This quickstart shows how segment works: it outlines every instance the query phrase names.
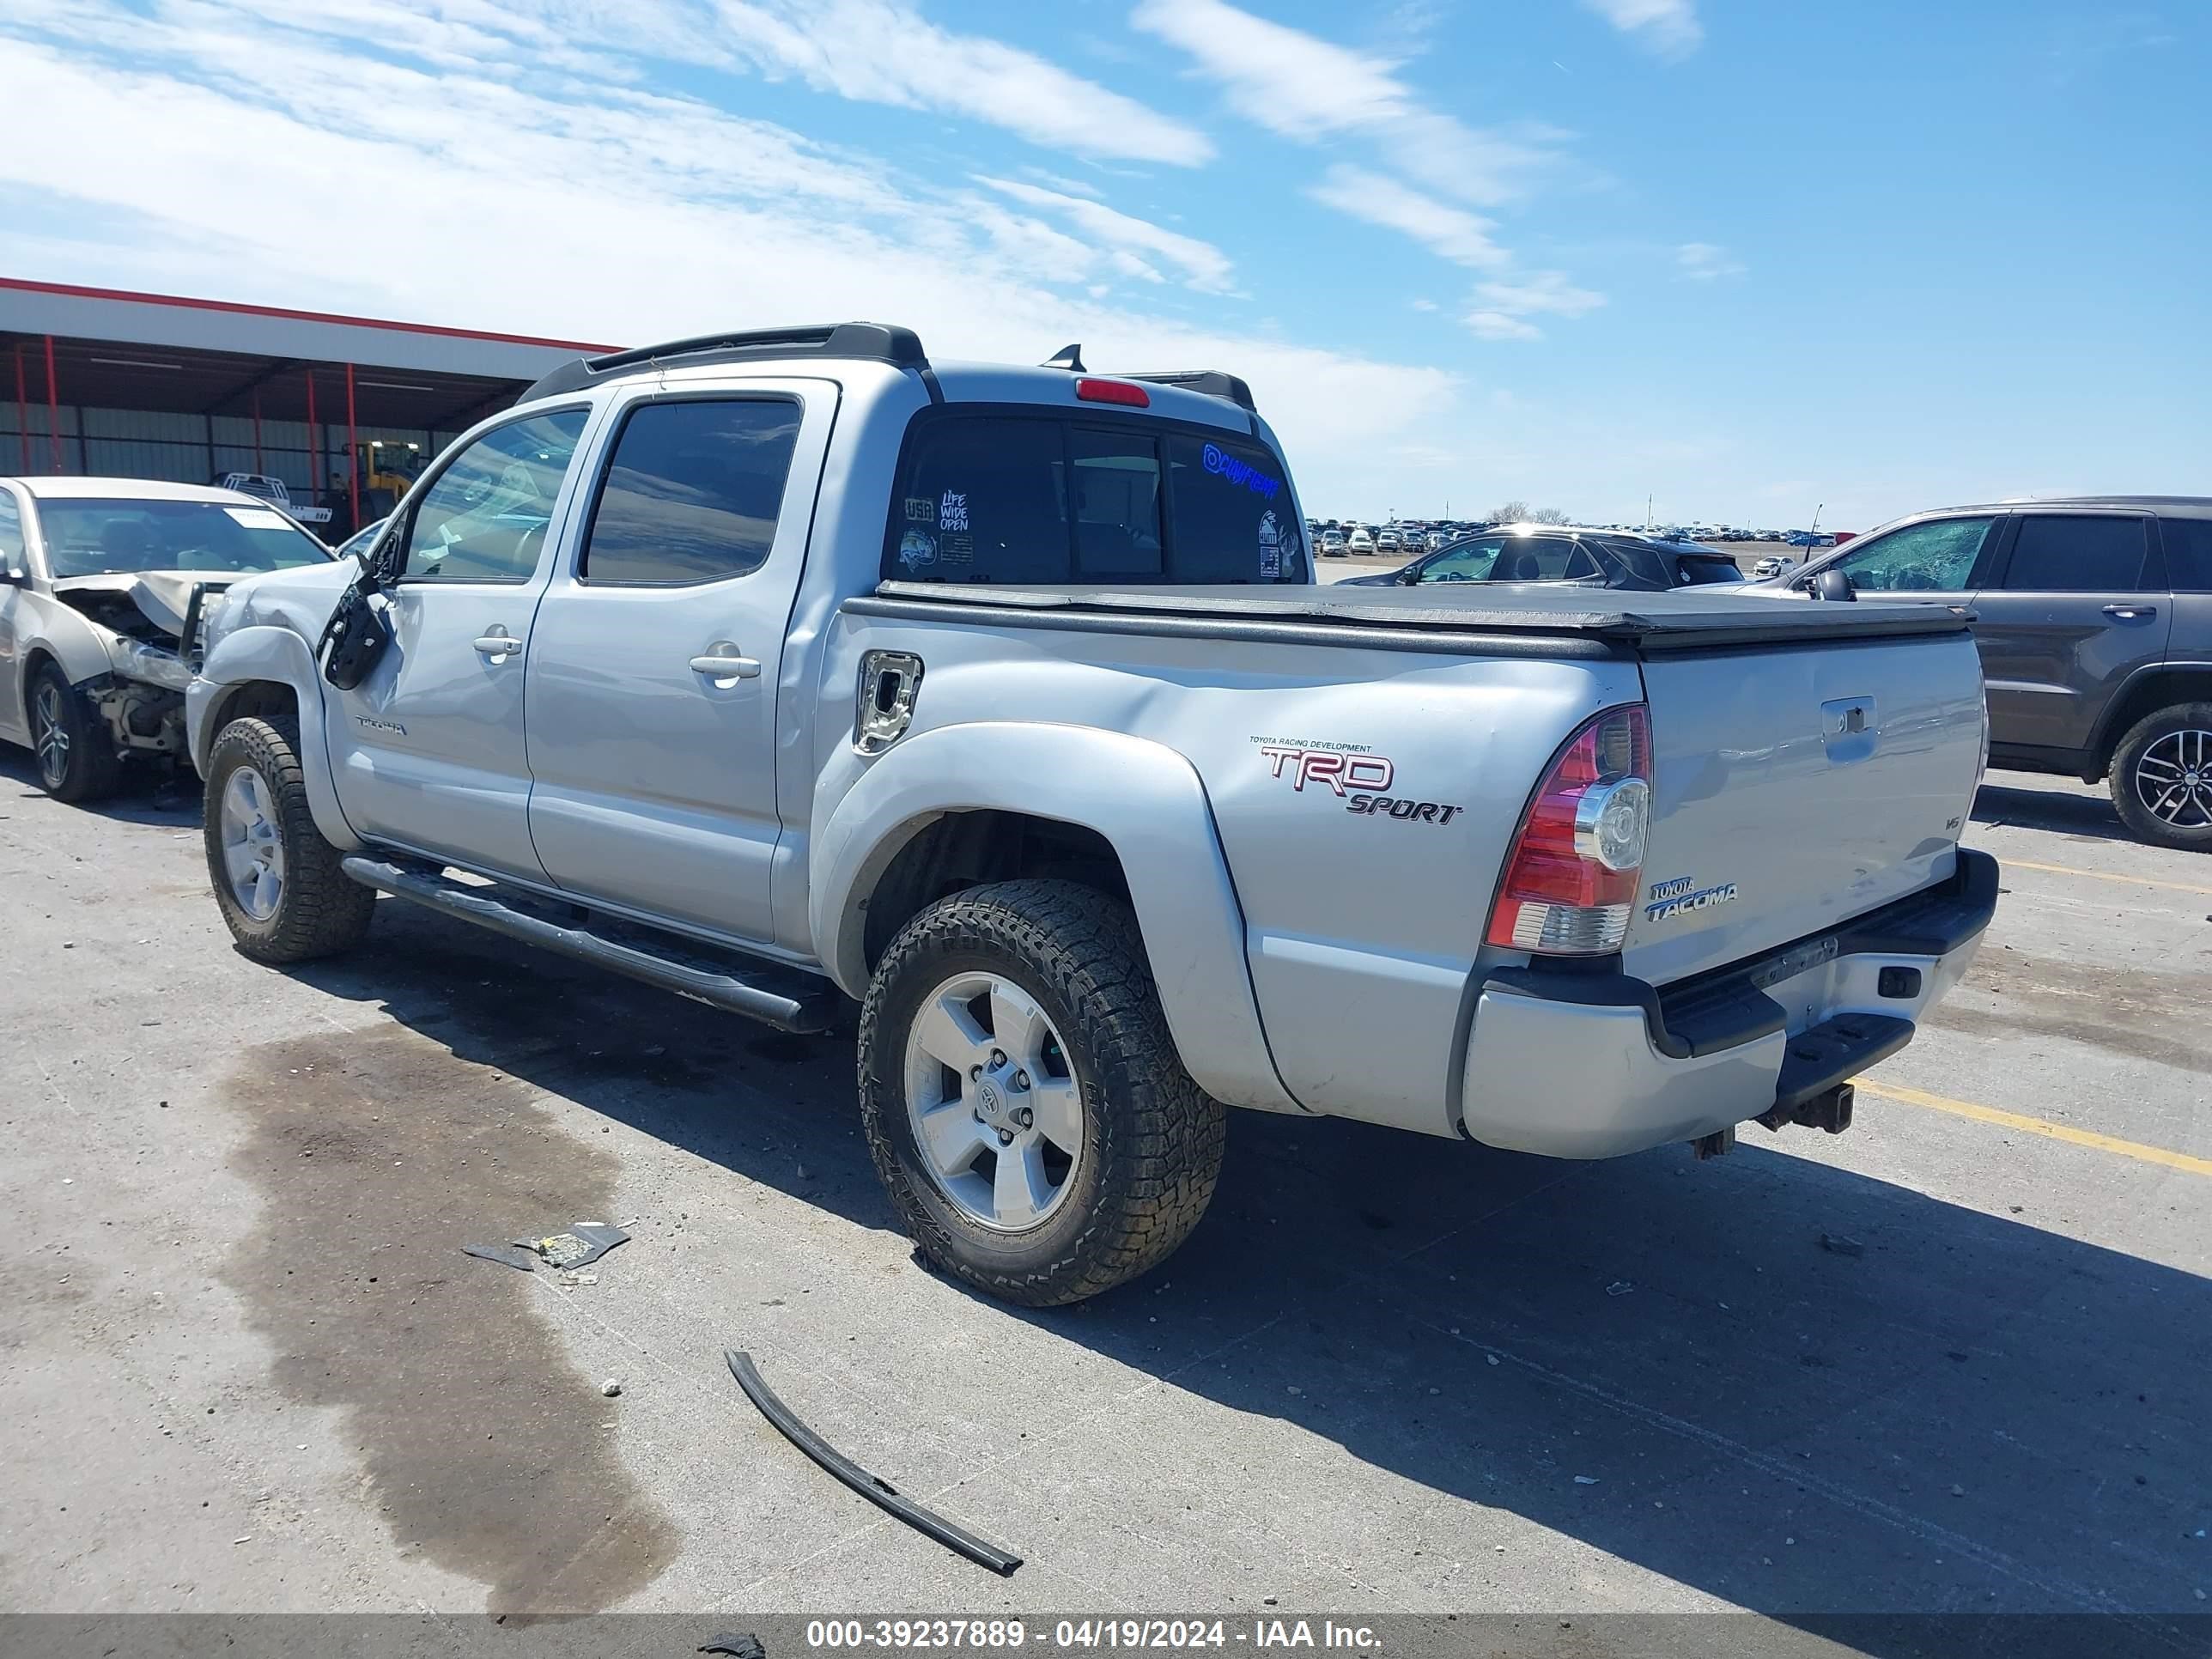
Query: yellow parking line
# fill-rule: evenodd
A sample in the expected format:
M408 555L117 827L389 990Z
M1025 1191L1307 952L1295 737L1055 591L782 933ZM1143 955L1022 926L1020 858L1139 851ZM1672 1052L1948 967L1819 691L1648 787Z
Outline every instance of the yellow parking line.
M2149 1146L1899 1085L1860 1079L1855 1085L1860 1091L1889 1100L1933 1109L2203 1176L2212 1177L2212 1161L2164 1148Z
M2212 896L2212 886L2203 886L2108 872L2094 872L2003 856L2000 860L2001 869L2023 868L2039 872L2085 878Z

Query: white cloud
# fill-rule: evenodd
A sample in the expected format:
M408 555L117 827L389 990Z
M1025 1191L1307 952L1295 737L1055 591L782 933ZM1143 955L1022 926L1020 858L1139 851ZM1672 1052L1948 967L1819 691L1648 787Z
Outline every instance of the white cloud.
M714 9L722 42L765 72L797 75L810 85L856 100L947 112L1005 128L1034 143L1089 155L1190 167L1211 160L1214 147L1203 132L1017 47L987 37L954 33L925 20L909 6L884 0L720 0Z
M1218 249L1126 215L1085 223L1072 192L1048 201L909 174L890 162L686 98L640 91L640 66L610 46L596 77L586 60L548 75L522 23L495 28L487 6L466 9L475 58L464 68L447 62L453 39L380 38L373 52L339 34L286 27L275 0L259 18L217 12L189 0L155 0L148 12L111 0L17 0L0 14L0 106L41 144L0 148L14 274L573 338L634 342L750 324L866 315L910 324L937 356L1030 362L1074 338L1098 366L1221 366L1247 378L1314 492L1348 489L1388 439L1430 428L1454 404L1458 382L1449 370L1308 346L1239 323L1176 321L1128 301L1115 271L1228 276ZM386 235L330 237L300 233L319 206L373 180L394 181ZM562 38L591 39L583 21Z
M1405 234L1446 259L1477 269L1497 269L1509 263L1510 255L1492 239L1492 222L1470 212L1437 201L1389 177L1342 163L1329 168L1322 181L1308 188L1312 198L1354 217Z
M1026 205L1060 213L1096 241L1141 263L1155 281L1160 276L1143 258L1149 254L1181 268L1190 285L1202 292L1225 293L1231 291L1231 261L1218 247L1112 209L1097 201L1016 181L979 176L976 181Z
M1575 318L1605 305L1605 295L1574 284L1559 271L1540 271L1516 280L1486 282L1476 285L1475 307L1464 319L1478 337L1492 340L1532 340L1542 337L1541 329L1526 319L1534 315L1548 315Z
M1692 0L1583 0L1587 8L1607 19L1617 30L1638 37L1662 56L1680 57L1695 50L1701 41L1703 33Z
M1530 341L1542 338L1541 330L1516 316L1497 310L1480 309L1468 313L1464 320L1468 326L1480 338L1494 341Z
M1698 281L1708 281L1742 275L1747 267L1732 258L1724 247L1709 243L1692 242L1680 245L1675 251L1678 267L1683 277Z
M1185 51L1204 75L1218 82L1232 109L1284 137L1312 143L1337 134L1358 134L1401 171L1436 191L1480 206L1525 196L1536 176L1558 164L1559 133L1542 127L1506 131L1475 129L1432 109L1431 102L1397 76L1391 60L1348 48L1215 0L1141 0L1132 17L1132 25Z

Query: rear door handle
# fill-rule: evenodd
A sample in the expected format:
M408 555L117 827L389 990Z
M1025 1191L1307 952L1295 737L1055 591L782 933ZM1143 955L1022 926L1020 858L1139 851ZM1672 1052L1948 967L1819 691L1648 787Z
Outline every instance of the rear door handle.
M2157 607L2154 605L2136 605L2114 604L2102 606L2104 615L2118 619L2129 620L2154 618L2157 614Z
M725 687L739 680L758 678L763 666L759 660L740 654L740 647L732 641L719 641L713 643L705 653L690 658L689 666L693 672L703 676Z
M502 626L495 624L492 631L472 641L472 647L480 654L495 662L500 661L519 651L522 641L507 633Z

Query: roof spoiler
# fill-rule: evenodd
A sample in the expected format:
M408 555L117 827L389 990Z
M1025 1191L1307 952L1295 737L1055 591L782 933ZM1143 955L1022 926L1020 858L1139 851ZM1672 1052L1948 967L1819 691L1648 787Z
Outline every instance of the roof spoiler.
M915 331L901 326L866 322L849 322L708 334L586 358L581 356L544 374L522 394L522 402L588 388L612 374L642 365L708 363L770 356L799 356L877 362L927 371L929 362Z
M1249 413L1256 414L1256 405L1248 384L1242 378L1218 369L1119 373L1114 378L1171 386L1231 401Z

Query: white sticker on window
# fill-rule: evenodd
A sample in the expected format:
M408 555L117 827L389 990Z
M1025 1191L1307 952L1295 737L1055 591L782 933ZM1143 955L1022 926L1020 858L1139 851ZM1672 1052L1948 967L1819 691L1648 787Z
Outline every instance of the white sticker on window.
M258 507L226 507L224 510L232 519L244 527L257 530L282 530L289 527L288 522L282 514L270 508Z
M1274 513L1270 509L1263 514L1258 526L1260 574L1264 580L1279 579L1282 567L1282 533Z
M945 531L964 532L970 530L969 515L965 492L956 493L947 490L942 495L938 528Z

